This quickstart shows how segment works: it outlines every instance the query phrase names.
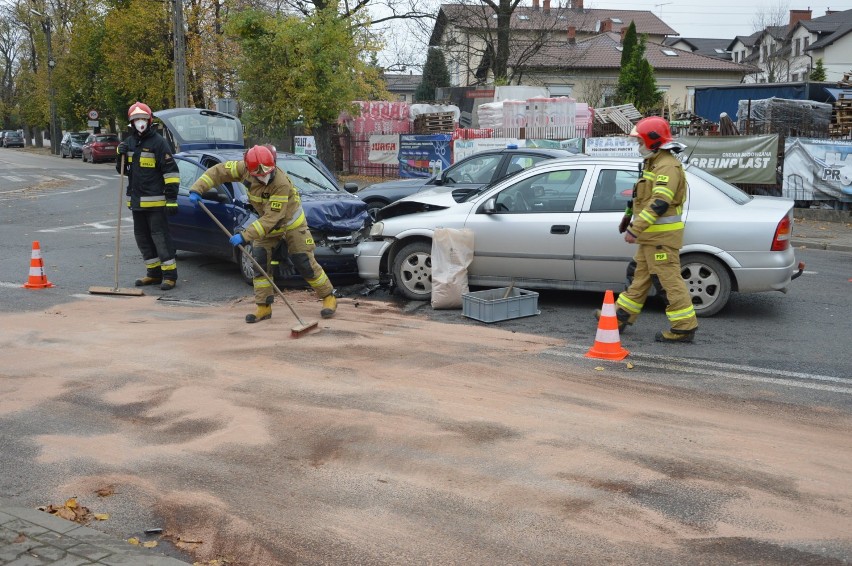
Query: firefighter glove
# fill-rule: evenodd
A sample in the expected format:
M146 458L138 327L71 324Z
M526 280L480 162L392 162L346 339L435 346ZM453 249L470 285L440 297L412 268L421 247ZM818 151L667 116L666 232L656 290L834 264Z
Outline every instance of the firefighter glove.
M125 155L126 154L128 149L127 144L127 143L123 141L118 145L117 149L117 153L121 155Z
M630 223L631 219L632 218L628 216L624 216L621 221L619 225L619 233L621 234L625 232Z
M229 241L233 246L237 246L243 244L245 241L242 236L241 234L237 233L230 237Z
M178 213L178 204L176 200L167 200L166 205L166 210L169 216L172 216Z
M189 194L189 198L191 202L195 205L202 200L201 195L198 193L194 191L190 191Z

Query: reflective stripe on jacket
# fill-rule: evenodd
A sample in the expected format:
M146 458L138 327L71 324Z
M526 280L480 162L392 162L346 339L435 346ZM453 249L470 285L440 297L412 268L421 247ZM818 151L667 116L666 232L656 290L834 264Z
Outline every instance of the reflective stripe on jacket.
M167 201L176 201L179 189L180 175L178 166L165 139L152 129L148 129L142 137L135 133L125 139L128 149L125 159L125 174L128 178L126 195L129 201L128 206L134 210L150 210L154 208L165 207ZM116 170L120 172L121 160L120 155L116 162Z
M642 176L635 186L633 208L635 212L628 230L636 236L639 244L667 245L678 248L682 246L684 225L682 215L684 203L687 197L687 186L681 162L669 150L658 150L643 162ZM666 210L662 214L658 214L660 200L668 205Z
M298 191L283 170L277 167L272 179L265 185L249 174L243 161L230 161L210 167L189 189L200 194L225 182L247 182L250 203L260 217L240 233L247 242L298 228L307 222Z

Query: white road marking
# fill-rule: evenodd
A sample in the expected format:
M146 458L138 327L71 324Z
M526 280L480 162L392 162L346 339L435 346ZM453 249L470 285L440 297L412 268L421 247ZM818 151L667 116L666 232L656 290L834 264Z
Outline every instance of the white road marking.
M71 180L79 181L83 181L87 179L83 177L78 177L72 174L60 174L61 177L67 178Z
M3 178L12 182L23 182L26 180L24 179L19 177L11 176L3 176Z
M641 365L641 368L653 368L685 373L689 373L755 382L848 394L852 394L852 379L814 374L794 372L704 360L645 354L631 352L630 359ZM576 352L561 350L547 350L546 354L562 357L587 359L584 352L589 348L567 343L565 347L580 350ZM824 384L818 382L824 382L848 385L847 387Z
M38 230L39 233L54 233L84 229L109 230L114 230L115 220L109 220L111 221L106 221L78 224L76 225L64 226ZM122 217L122 221L130 222L131 224L128 230L132 230L132 217Z

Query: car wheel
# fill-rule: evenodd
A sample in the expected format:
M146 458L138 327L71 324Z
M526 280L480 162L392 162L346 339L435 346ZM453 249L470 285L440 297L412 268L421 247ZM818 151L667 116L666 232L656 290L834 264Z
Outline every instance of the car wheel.
M706 255L688 254L681 257L681 272L688 291L691 296L697 317L709 317L718 313L728 302L732 288L730 276L724 265L718 260Z
M381 201L371 201L367 203L367 211L373 221L377 220L376 216L379 210L388 204L388 203Z
M247 253L242 253L238 247L234 248L238 265L243 279L248 285L253 285L254 271L253 263L250 258L252 251L252 246L250 243L246 243L241 246L246 250Z
M427 241L417 241L404 246L394 258L392 273L396 286L406 298L414 300L430 300L432 289L431 243Z

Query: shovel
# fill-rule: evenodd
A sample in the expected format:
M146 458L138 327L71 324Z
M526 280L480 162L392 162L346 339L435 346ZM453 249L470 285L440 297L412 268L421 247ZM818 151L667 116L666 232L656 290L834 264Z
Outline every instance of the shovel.
M119 204L117 226L115 242L114 265L114 287L93 286L88 289L89 293L94 294L118 295L127 296L144 296L143 290L128 288L118 288L119 270L120 238L121 220L123 206L124 190L124 163L125 155L121 154L121 176L119 196Z
M284 294L275 283L272 277L270 277L243 245L237 245L240 250L252 263L255 269L267 279L269 280L274 290L284 302L299 322L299 324L291 329L291 337L297 338L313 329L318 327L318 321L314 321L307 323L301 318ZM228 229L216 218L201 200L197 203L222 231L230 238L232 235Z

